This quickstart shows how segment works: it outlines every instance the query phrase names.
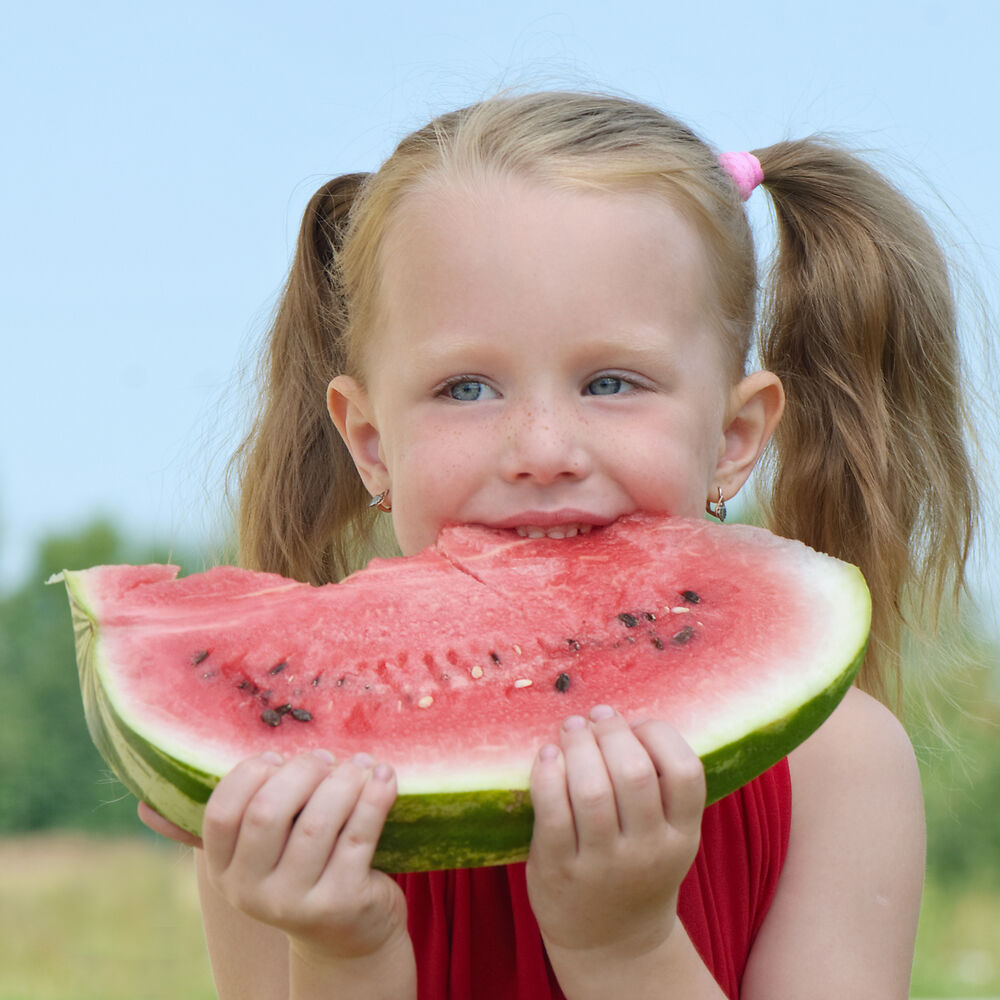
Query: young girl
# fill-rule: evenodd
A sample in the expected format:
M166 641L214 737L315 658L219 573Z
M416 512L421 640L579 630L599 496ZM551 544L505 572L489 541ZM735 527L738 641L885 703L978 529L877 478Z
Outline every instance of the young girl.
M823 141L790 142L721 159L684 126L637 102L576 93L497 98L443 117L405 139L376 174L343 176L322 187L307 208L292 272L273 328L259 419L241 454L241 562L321 584L352 570L381 518L407 555L428 546L447 521L559 538L595 529L637 509L694 517L737 494L774 434L769 514L773 529L862 566L874 595L872 646L858 684L824 726L779 766L707 810L700 762L667 721L625 718L609 705L552 724L556 741L538 748L531 777L535 830L527 865L392 877L369 867L374 847L396 791L391 761L335 760L323 750L286 761L267 753L239 764L219 785L208 804L197 864L207 936L220 996L224 998L648 998L906 998L922 882L923 822L917 767L903 730L883 703L897 705L902 606L914 591L932 608L962 575L976 499L963 439L953 307L947 274L935 241L911 205L869 167ZM761 182L774 203L780 244L760 323L764 371L745 373L758 292L754 250L742 202ZM144 808L150 826L180 835Z

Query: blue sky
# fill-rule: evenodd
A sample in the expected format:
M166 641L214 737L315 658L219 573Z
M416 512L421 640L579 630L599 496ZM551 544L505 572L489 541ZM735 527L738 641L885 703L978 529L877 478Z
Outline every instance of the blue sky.
M0 263L0 587L21 581L37 538L109 512L138 535L185 543L205 538L216 522L222 461L237 435L242 401L236 378L262 331L287 267L301 210L312 190L331 174L374 168L399 137L434 114L512 84L608 88L653 102L685 118L720 148L745 148L823 130L887 155L891 175L950 228L946 241L978 275L996 315L1000 230L997 40L1000 35L1000 4L978 0L810 3L796 2L617 2L468 4L460 3L177 2L165 6L130 2L40 3L9 9L0 38L0 120L3 132ZM995 424L984 433L996 457Z

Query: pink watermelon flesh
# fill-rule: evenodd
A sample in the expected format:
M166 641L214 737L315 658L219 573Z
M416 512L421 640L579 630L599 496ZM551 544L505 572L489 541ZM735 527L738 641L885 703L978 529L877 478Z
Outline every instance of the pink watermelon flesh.
M863 655L869 616L867 591L856 569L759 529L636 515L573 539L522 539L514 533L465 526L445 529L436 546L415 557L377 561L339 584L316 588L271 575L224 567L177 580L175 566L111 566L64 574L85 632L80 663L87 704L92 730L99 747L123 769L121 730L132 748L146 741L156 752L142 754L152 771L170 775L157 756L209 777L208 787L243 757L271 748L289 755L322 745L341 758L362 750L396 766L401 799L504 790L521 810L532 756L570 714L586 715L594 704L611 704L630 718L663 718L678 728L706 760L713 799L770 766L823 720L846 689ZM143 795L142 779L130 774L125 783Z

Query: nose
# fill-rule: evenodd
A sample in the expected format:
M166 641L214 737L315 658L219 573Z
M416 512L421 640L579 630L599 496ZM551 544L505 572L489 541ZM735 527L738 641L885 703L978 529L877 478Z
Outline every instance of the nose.
M569 406L558 407L550 405L526 404L512 409L508 415L506 440L502 460L501 474L508 481L532 481L542 486L561 480L583 479L592 471L592 456L581 417Z

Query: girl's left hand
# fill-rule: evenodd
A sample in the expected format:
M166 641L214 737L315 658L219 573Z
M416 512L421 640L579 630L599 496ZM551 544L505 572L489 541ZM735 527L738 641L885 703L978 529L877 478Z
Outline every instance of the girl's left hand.
M675 924L678 888L697 854L705 795L704 773L699 758L677 732L664 722L646 721L633 726L607 705L592 709L590 721L576 715L566 720L560 734L560 746L545 745L537 755L531 777L531 793L535 816L533 837L527 867L529 898L547 947L578 952L585 949L622 957L646 953L665 943Z

